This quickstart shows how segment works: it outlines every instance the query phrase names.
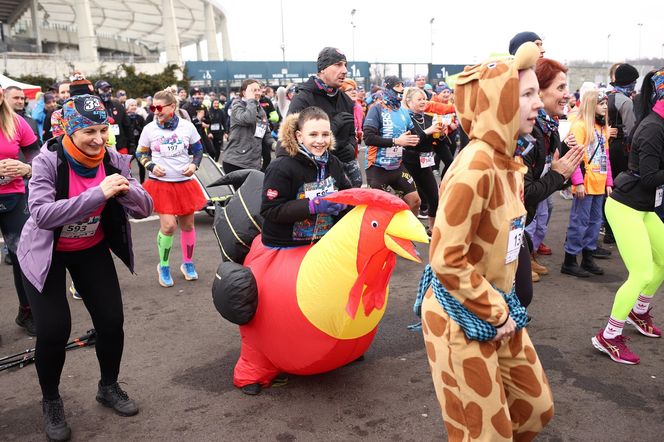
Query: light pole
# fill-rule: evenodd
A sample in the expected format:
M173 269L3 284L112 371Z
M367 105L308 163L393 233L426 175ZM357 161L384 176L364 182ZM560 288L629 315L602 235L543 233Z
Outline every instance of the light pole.
M433 49L434 45L433 36L433 25L435 18L431 18L430 21L430 63L433 64Z
M610 40L611 34L608 34L607 37L607 62L611 63L609 62L611 61L610 54Z
M282 61L285 62L286 61L285 52L285 48L284 25L284 21L283 4L283 0L280 0L281 23L281 43L282 57Z
M640 63L641 57L641 49L642 35L642 31L643 23L637 23L638 28L639 26L639 31L638 50L638 59Z
M356 11L356 9L352 9L351 12L351 16L352 36L352 61L355 62L355 30L356 26L354 22L354 18Z

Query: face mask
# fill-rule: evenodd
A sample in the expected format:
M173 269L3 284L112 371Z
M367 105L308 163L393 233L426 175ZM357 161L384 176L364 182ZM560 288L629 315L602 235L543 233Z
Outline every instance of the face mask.
M199 106L202 102L200 99L196 98L192 98L191 102L194 107L195 107Z
M107 102L111 101L112 97L112 91L108 91L110 92L100 92L100 94L99 95L102 100L102 101Z

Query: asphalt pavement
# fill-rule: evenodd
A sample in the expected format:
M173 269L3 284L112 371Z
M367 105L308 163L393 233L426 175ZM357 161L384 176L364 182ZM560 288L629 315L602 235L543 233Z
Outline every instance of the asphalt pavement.
M267 389L257 396L246 396L232 385L232 370L241 348L238 327L224 320L213 307L210 288L221 255L211 228L212 218L203 213L196 216L198 239L195 259L201 279L188 283L179 273L180 249L177 237L171 255L175 286L167 289L157 285L156 219L132 224L137 275L133 275L116 259L125 305L125 348L120 378L123 388L138 402L141 412L135 417L121 418L95 402L98 368L93 347L68 351L60 388L74 440L83 441L354 441L414 441L447 440L420 334L406 328L417 320L411 311L423 265L400 260L392 277L389 303L375 340L364 359L326 374L306 377L290 376L288 386ZM600 262L607 274L582 280L559 273L570 202L556 197L547 243L554 255L540 259L552 272L535 285L529 330L551 384L555 402L555 416L538 441L664 441L664 340L642 337L629 325L626 330L632 349L642 357L640 366L619 365L593 348L589 339L606 323L615 291L627 274L614 246L611 259ZM43 441L40 393L34 365L0 373L0 441ZM35 342L14 324L17 304L10 267L0 264L0 357L33 347ZM83 303L69 298L72 314L72 339L92 327ZM654 320L664 325L661 299L654 300ZM427 246L417 246L426 260Z

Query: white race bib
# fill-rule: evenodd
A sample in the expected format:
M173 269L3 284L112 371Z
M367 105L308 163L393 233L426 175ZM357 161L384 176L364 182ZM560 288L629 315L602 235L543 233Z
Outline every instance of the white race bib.
M0 185L6 185L10 183L14 180L15 177L4 176L0 176Z
M219 131L220 129L220 124L218 123L212 123L210 126L210 130L213 131Z
M386 148L385 153L386 158L400 158L402 157L403 147L401 146L394 146Z
M423 168L431 167L435 165L435 161L434 154L433 152L424 152L426 153L421 153L419 157L420 163L420 167Z
M177 156L183 152L184 152L184 143L179 140L172 143L165 143L160 145L160 152L162 156L167 157L172 157Z
M116 136L119 136L120 134L120 128L118 124L111 124L110 127L111 133Z
M515 218L510 221L510 228L508 236L507 250L505 260L505 264L508 264L514 261L518 258L520 249L522 245L525 220L526 216L525 215L520 217Z
M335 191L333 178L329 177L326 179L318 182L308 183L304 183L303 189L305 193L305 197L311 200L317 197L321 197L326 195Z
M267 125L265 123L259 122L261 123L257 123L254 136L258 138L262 138L265 134L267 129Z
M64 225L60 237L75 239L93 237L100 223L100 216L94 216L76 223Z
M654 207L656 208L662 205L664 194L664 186L659 186L656 188L655 197L655 203Z

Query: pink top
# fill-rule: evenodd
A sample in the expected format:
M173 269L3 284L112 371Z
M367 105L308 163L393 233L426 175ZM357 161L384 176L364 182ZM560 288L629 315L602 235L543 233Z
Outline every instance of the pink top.
M16 115L16 133L12 140L8 140L0 128L0 161L8 158L18 160L19 148L23 148L29 146L34 143L37 139L29 125L22 117ZM8 177L0 176L0 194L21 193L25 193L25 185L22 177Z
M97 244L103 240L104 236L103 230L101 226L101 214L105 206L105 202L80 222L64 225L56 247L56 251L63 251L67 252L85 250ZM71 199L83 193L88 189L98 186L106 177L103 165L99 165L96 176L92 178L85 178L78 175L70 167L69 176L69 198Z
M664 118L664 100L658 100L654 106L653 109L653 111L657 113L660 117Z

